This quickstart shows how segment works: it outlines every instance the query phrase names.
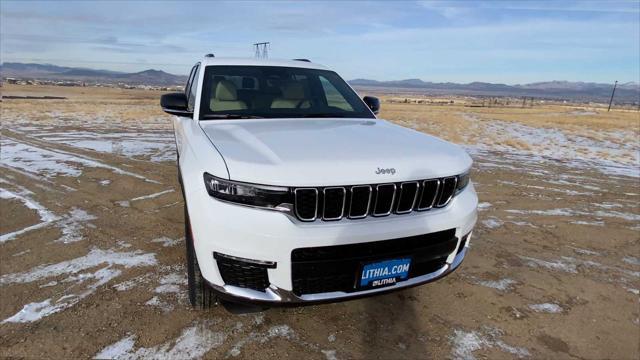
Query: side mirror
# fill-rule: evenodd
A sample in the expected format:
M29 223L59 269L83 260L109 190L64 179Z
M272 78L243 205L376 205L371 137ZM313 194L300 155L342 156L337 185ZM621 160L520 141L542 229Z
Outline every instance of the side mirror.
M160 103L162 108L166 113L178 116L187 117L192 117L194 112L187 110L188 103L186 95L183 93L170 93L161 96Z
M377 115L379 113L380 107L380 101L378 98L370 96L364 96L363 100L373 113Z

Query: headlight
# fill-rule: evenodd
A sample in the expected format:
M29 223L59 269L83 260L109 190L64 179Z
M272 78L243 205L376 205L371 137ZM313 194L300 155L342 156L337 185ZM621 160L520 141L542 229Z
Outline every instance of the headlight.
M470 179L469 172L468 172L458 176L457 182L457 186L456 193L462 191L469 183Z
M230 181L216 177L204 172L204 180L207 191L209 195L220 200L244 205L289 212L291 210L293 202L292 192L286 187L268 186Z

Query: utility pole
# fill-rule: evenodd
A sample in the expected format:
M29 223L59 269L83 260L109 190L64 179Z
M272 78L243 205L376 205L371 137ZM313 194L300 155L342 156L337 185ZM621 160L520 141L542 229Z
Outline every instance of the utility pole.
M268 48L270 44L270 42L260 42L252 44L255 48L255 58L260 59L267 59L268 57Z
M612 93L609 104L608 111L609 112L611 108L612 104L612 103L614 96L618 81L616 80L613 88Z
M523 96L523 99L522 108L524 108L526 103L526 96Z

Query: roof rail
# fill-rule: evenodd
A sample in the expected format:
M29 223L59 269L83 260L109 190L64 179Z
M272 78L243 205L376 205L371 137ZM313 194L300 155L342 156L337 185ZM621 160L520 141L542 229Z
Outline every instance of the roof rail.
M299 58L295 59L292 60L296 61L311 62L310 60L302 58Z
M205 57L208 58L213 58L215 57L214 54L210 53L208 54L206 54Z

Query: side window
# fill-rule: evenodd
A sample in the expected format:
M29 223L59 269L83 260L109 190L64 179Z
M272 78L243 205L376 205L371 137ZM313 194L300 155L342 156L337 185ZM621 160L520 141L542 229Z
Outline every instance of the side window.
M353 111L353 107L349 103L342 95L334 86L331 82L324 77L319 75L319 79L323 89L328 106L338 108L347 111Z
M200 67L201 66L197 65L194 72L193 77L191 81L188 97L188 105L187 109L192 112L194 109L195 102L198 82L198 78Z
M189 77L184 89L185 96L187 96L188 98L189 93L189 89L193 79L194 71L196 68L196 66L195 66L191 69Z

